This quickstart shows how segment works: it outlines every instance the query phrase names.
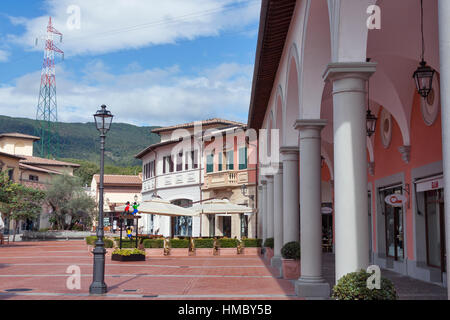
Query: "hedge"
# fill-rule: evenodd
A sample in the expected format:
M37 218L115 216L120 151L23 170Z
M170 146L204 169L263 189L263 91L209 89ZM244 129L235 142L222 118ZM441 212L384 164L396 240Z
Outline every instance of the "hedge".
M249 239L244 239L242 240L244 247L250 248L251 247L261 247L262 245L262 239L255 239L247 238Z
M236 239L222 238L218 240L219 246L221 248L236 248L238 244L238 240Z
M163 248L164 246L164 239L160 238L162 239L144 239L143 244L145 249L146 248Z
M267 238L264 243L264 247L272 248L273 250L274 246L274 238Z
M170 247L173 248L189 248L189 239L170 239Z
M290 259L299 260L300 258L300 245L298 241L291 241L293 242L289 242L284 245L281 250L281 254L284 259Z
M136 241L135 239L131 240L127 239L122 239L122 248L135 248L136 246ZM120 246L120 238L115 238L116 246Z
M203 238L205 239L199 238L201 239L194 239L194 242L195 248L213 248L214 244L214 239L210 238Z
M86 237L86 244L94 246L96 241L97 241L97 237L95 236L90 236ZM107 248L113 248L114 244L112 240L110 239L104 238L103 241L106 249Z

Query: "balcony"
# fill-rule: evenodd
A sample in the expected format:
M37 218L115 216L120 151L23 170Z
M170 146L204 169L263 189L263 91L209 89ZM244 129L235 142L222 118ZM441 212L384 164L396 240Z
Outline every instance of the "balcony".
M246 183L248 183L248 170L229 170L227 171L223 171L207 173L205 177L205 183L203 189L225 188L236 187Z

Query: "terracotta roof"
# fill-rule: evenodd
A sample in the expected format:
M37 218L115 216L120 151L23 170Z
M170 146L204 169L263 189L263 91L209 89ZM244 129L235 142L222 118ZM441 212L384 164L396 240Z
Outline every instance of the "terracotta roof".
M104 184L108 184L127 185L142 185L142 180L139 176L133 175L106 175L105 173L104 178ZM97 184L100 182L100 178L99 174L96 174L93 176Z
M8 153L2 152L0 152L0 155L13 158L18 159L26 159L22 156L20 156Z
M41 172L46 173L57 174L61 174L63 173L54 170L42 168L40 167L29 165L22 163L19 164L20 169L28 170L33 171Z
M40 140L40 137L29 135L24 134L15 132L16 133L4 133L0 134L0 138L5 137L12 137L26 139L36 140Z
M31 165L29 164L36 165L42 165L61 166L80 167L80 166L81 165L72 163L55 160L51 159L36 157L30 156L25 156L21 156L25 158L25 160L21 160L21 163Z
M255 129L261 128L265 114L280 61L296 2L295 0L262 0L259 29L256 53L251 96L248 118L248 127Z
M217 118L212 118L214 119L210 119L199 121L203 125L222 124L229 125L234 125L245 126L245 124L244 123L228 120ZM155 133L156 133L173 130L183 128L195 127L194 126L196 122L191 122L177 125L158 128L154 129L150 132Z

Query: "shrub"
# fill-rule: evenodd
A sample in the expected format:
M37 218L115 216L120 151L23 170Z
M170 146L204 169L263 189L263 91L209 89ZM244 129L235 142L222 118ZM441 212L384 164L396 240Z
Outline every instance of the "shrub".
M397 294L395 288L390 280L382 277L380 283L380 289L369 289L367 286L367 280L372 274L362 270L362 271L349 273L339 279L338 283L333 287L332 298L338 300L397 300Z
M261 247L262 241L262 239L252 239L248 238L250 239L243 239L242 241L244 245L244 247L249 247L247 248L254 247Z
M170 247L173 248L189 248L189 240L187 239L170 239Z
M45 232L49 231L49 228L42 228L37 231L41 232Z
M299 260L300 258L300 246L299 242L295 241L291 241L293 242L289 242L284 245L281 250L281 254L284 259L292 259Z
M274 246L274 238L267 238L264 243L264 247L272 248L273 250Z
M145 254L145 252L141 250L134 248L136 249L129 250L131 249L117 249L112 252L112 254L116 254L124 256L128 256L134 254L146 255Z
M194 239L194 242L195 248L213 248L214 244L214 239L210 238L205 238L203 239L199 238L201 239Z
M122 239L122 248L135 248L136 246L136 241L135 239L131 240L127 239ZM116 246L120 246L120 238L115 238Z
M218 243L220 248L236 248L238 244L238 240L236 239L224 238L220 238L222 239L218 239Z
M164 246L164 239L144 239L143 242L144 248L163 248Z
M94 245L96 240L97 240L97 237L95 236L88 236L84 239L86 240L86 244L90 245Z
M97 237L95 236L90 236L86 237L86 244L95 246L95 242L97 241ZM103 240L105 248L113 248L114 244L112 240L111 239L103 238Z

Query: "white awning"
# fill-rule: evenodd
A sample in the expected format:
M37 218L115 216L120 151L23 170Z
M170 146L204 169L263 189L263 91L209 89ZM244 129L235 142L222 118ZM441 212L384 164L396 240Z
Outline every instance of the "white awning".
M443 180L443 175L440 175L432 177L417 180L415 183L416 185L416 192L425 192L425 191L441 189L444 187Z
M211 214L220 214L224 215L229 214L254 213L254 209L243 205L239 205L232 203L226 199L221 200L217 199L211 199L213 200L208 200L201 203L193 206L192 210L198 213Z
M153 199L146 201L141 202L138 208L138 214L150 214L170 216L197 216L200 215L189 208L184 208L173 204L166 200L161 199L157 198L153 198ZM126 205L122 205L115 208L115 212L124 212Z

